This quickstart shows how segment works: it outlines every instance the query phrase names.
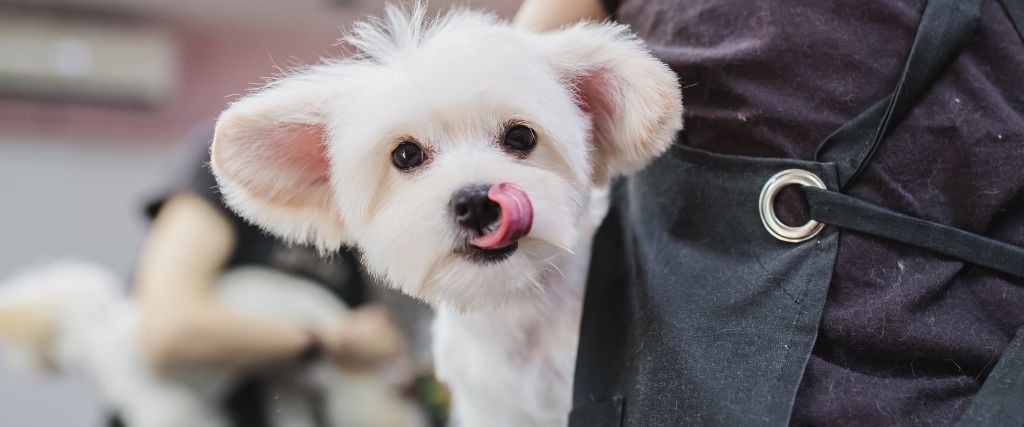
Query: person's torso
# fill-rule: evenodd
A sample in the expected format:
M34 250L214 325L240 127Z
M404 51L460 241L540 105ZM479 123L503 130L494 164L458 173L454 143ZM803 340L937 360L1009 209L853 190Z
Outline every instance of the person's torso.
M924 2L917 0L871 2L726 0L622 1L615 18L632 26L658 56L679 74L685 92L686 132L680 143L713 153L812 160L820 142L834 130L892 90L916 32ZM1024 319L1024 282L898 243L846 232L840 239L837 259L817 339L794 407L794 424L928 424L955 422ZM981 25L972 43L883 142L862 176L850 188L847 194L909 215L959 228L1024 247L1024 74L1024 46L1002 8L994 1L984 1Z

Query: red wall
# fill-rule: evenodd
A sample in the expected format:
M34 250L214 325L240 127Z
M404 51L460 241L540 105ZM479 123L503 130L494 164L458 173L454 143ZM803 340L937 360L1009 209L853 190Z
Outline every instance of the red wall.
M228 31L180 26L171 30L179 48L178 92L161 105L151 110L141 110L128 107L61 103L0 98L0 132L15 133L40 133L64 136L87 135L91 139L108 137L114 140L137 141L141 143L160 141L174 141L197 121L212 118L233 98L260 83L262 78L277 73L274 63L285 67L296 62L312 63L321 55L340 55L344 48L333 45L340 32L331 31L311 32L304 34L271 34L249 30L232 29Z

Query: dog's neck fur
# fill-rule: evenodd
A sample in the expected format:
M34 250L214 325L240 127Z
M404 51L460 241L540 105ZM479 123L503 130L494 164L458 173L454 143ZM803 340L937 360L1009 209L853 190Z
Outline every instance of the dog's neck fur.
M557 269L553 267L542 276L543 292L527 301L522 301L482 312L460 313L451 309L442 309L438 312L460 324L461 328L469 333L489 336L488 341L494 344L500 344L503 350L513 354L528 352L538 347L549 348L539 341L543 335L565 326L577 326L579 321L586 271L589 264L589 246L584 253L571 254L567 253L560 254L552 261Z

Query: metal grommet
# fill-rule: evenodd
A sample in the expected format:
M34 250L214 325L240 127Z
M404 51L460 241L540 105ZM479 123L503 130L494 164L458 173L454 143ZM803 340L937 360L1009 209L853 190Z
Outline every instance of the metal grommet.
M825 183L813 173L800 169L789 169L780 172L771 177L765 184L760 194L759 201L759 213L763 224L770 234L778 240L795 243L806 241L816 235L824 228L824 224L814 220L810 220L801 226L793 227L785 224L777 218L774 209L774 203L777 195L781 189L793 184L826 189Z

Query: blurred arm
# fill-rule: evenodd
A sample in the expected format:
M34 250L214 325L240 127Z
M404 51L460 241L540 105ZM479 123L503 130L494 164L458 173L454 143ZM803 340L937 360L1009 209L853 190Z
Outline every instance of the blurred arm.
M584 20L602 20L608 18L608 14L599 0L525 0L518 11L514 20L515 24L522 28L534 31L549 31Z
M215 366L228 369L245 369L294 357L306 347L309 338L300 325L284 325L277 322L265 322L235 314L217 304L213 288L228 262L236 241L234 230L225 215L199 196L183 194L168 199L155 219L140 258L137 278L141 307L143 349L148 359L160 370L184 366Z

